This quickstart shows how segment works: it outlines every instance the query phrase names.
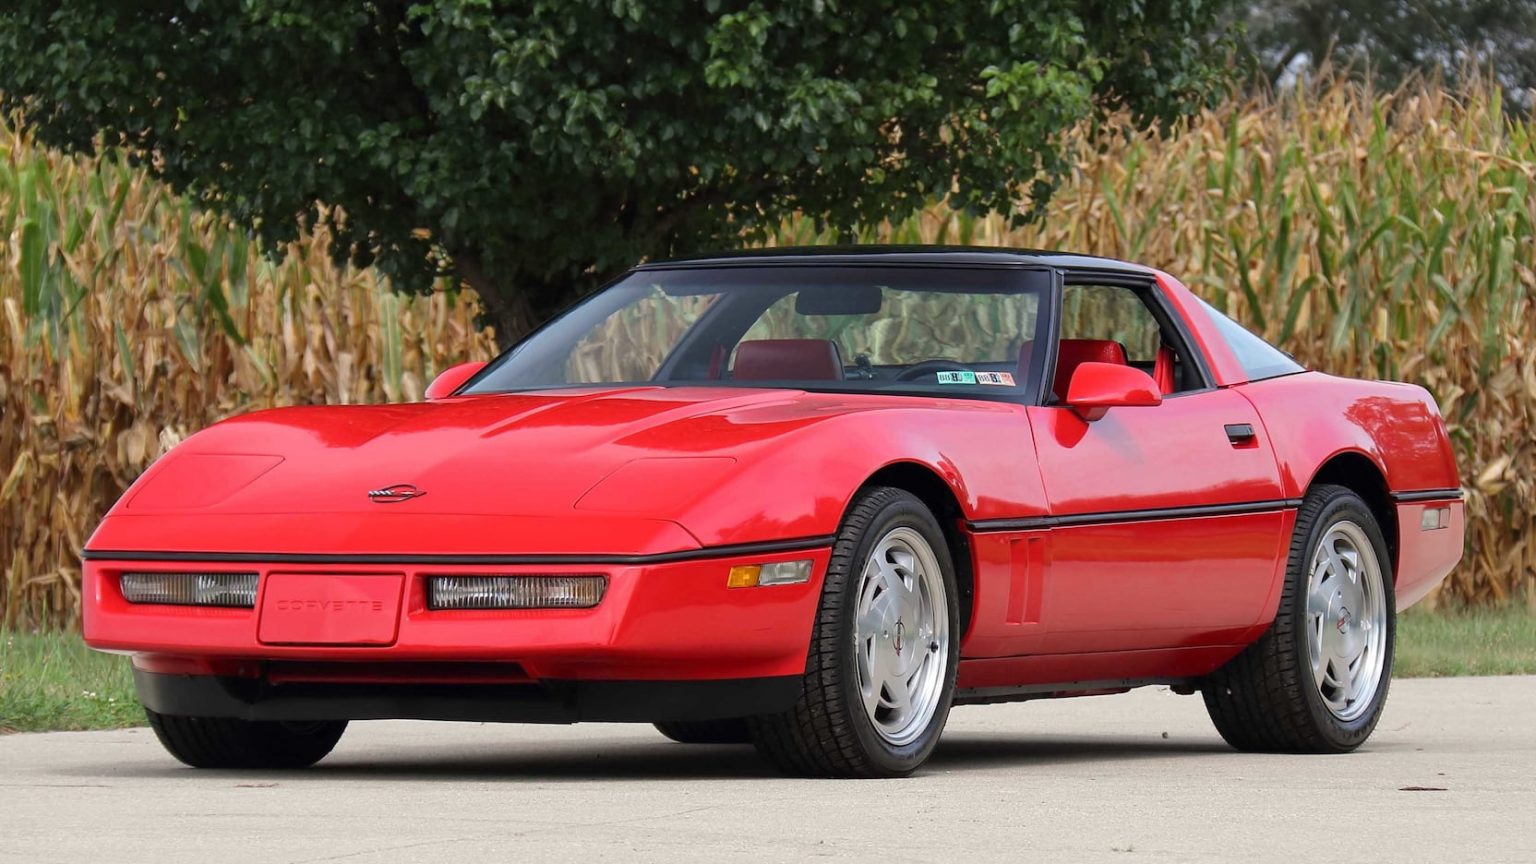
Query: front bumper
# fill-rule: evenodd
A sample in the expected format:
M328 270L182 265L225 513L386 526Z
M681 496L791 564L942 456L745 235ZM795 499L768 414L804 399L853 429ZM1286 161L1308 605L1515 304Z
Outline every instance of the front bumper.
M761 712L762 703L786 708L798 691L829 548L821 547L629 565L579 564L493 566L431 562L356 566L342 563L178 561L174 563L92 559L84 562L84 639L94 649L133 654L139 692L149 708L166 713L263 719L374 718L570 720L577 719L684 719L711 714L700 706L734 698L758 707L753 712L733 707L719 717ZM332 575L398 575L401 588L397 627L387 645L269 644L260 638L267 583L274 574L298 574L318 581ZM431 576L603 574L609 582L600 604L590 609L448 611L427 609L426 579ZM119 588L121 573L151 571L256 572L259 578L255 608L215 608L128 603ZM732 565L812 559L812 577L808 583L732 589L725 584ZM688 716L672 717L657 707L669 704Z

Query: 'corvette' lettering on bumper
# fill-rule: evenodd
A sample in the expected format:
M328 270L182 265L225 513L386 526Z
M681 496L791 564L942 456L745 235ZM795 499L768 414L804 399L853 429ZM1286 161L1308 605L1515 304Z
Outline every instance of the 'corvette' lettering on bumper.
M383 612L384 604L379 600L332 600L310 599L284 599L275 601L275 609L279 611L359 612Z

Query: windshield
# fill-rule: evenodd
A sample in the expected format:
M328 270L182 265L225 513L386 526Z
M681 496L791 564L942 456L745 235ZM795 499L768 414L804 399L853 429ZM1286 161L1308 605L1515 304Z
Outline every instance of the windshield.
M483 393L562 387L629 384L773 387L856 392L909 393L1017 398L1034 392L1041 352L1029 350L1039 336L1041 299L1050 281L1045 271L1004 268L949 268L870 266L737 267L638 270L580 304L496 360L464 392Z

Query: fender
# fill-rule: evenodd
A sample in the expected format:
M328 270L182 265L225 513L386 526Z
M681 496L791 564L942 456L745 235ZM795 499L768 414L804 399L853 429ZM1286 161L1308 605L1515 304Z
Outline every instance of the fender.
M1236 389L1252 402L1266 425L1288 497L1302 497L1319 469L1340 453L1356 452L1368 457L1384 476L1392 493L1458 489L1459 481L1452 448L1433 398L1422 388L1410 384L1348 380L1313 371L1241 385Z
M735 544L787 537L827 536L835 533L854 495L869 478L888 466L905 463L923 467L945 481L967 519L1041 516L1048 512L1029 427L1022 405L927 399L928 405L909 398L886 407L828 413L823 405L824 419L777 433L757 446L737 446L733 472L717 481L715 488L672 517L706 546ZM815 401L791 406L748 407L731 419L745 424L761 413L808 412L819 410ZM781 489L795 494L773 494Z

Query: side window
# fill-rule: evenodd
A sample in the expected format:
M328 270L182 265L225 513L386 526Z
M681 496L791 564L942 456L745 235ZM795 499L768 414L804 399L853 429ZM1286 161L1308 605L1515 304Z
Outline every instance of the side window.
M1110 340L1119 343L1127 359L1132 365L1149 364L1155 361L1160 341L1160 329L1156 320L1134 290L1119 286L1082 284L1070 284L1064 287L1061 332L1062 339Z
M1151 297L1145 291L1126 286L1081 282L1064 285L1062 298L1061 339L1052 389L1058 401L1064 399L1073 371L1082 362L1118 362L1138 368L1152 376L1165 396L1203 387L1200 374L1189 361L1182 339L1164 324L1165 316L1151 305Z
M1256 381L1306 371L1303 367L1287 354L1271 345L1204 301L1199 299L1200 304L1211 319L1251 381Z

